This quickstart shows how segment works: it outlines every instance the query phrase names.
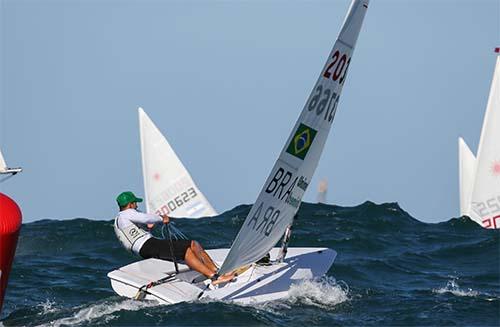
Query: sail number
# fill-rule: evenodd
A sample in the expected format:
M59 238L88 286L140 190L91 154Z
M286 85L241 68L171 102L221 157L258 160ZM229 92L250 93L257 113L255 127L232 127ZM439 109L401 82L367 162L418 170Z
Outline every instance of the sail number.
M500 195L489 199L483 202L476 202L472 203L473 210L482 218L483 227L488 228L498 228L499 224L497 221L500 221ZM496 214L496 216L490 218L484 217L488 215L493 215Z
M313 95L310 99L308 105L308 109L310 112L315 111L316 115L320 116L324 114L323 119L331 122L334 118L339 100L338 94L327 88L323 88L323 85L318 85L314 91Z
M477 202L473 203L473 208L480 217L483 217L489 214L500 213L500 196L495 197L497 198L494 197L483 202Z
M257 209L254 213L251 220L247 224L247 226L253 224L252 229L260 233L264 233L265 236L269 236L273 229L280 215L280 210L276 209L272 206L269 206L264 212L263 209L263 202L261 202ZM262 216L263 211L264 213Z
M483 219L482 222L484 228L493 228L495 229L500 228L500 215L498 215L496 216L491 218ZM498 224L497 222L498 220Z
M327 79L331 79L334 81L338 81L339 84L342 84L344 82L348 69L351 60L350 56L349 59L346 54L342 54L342 56L338 50L333 54L332 59L333 61L327 67L322 76Z
M177 196L159 208L156 212L156 214L160 215L164 214L168 214L172 212L178 208L182 206L198 195L196 191L193 187L191 187Z

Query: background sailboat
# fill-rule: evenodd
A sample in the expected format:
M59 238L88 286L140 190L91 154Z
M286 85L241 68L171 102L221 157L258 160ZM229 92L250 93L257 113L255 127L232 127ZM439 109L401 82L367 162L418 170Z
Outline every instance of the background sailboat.
M485 228L500 228L500 146L499 142L500 138L500 48L496 48L497 58L486 111L485 115L476 160L473 155L463 141L459 141L460 179L461 213L470 216L470 218Z
M475 167L476 163L476 159L474 155L468 146L463 139L464 138L459 137L459 176L460 198L460 214L463 216L469 216L470 207L472 190L474 181Z
M18 167L19 168L9 168L6 163L2 153L0 149L0 174L10 174L14 175L22 171L22 168Z
M139 117L141 148L141 153L143 174L145 195L147 211L159 214L166 214L172 217L199 218L218 215L217 213L194 182L191 176L174 151L164 136L142 108L138 108Z

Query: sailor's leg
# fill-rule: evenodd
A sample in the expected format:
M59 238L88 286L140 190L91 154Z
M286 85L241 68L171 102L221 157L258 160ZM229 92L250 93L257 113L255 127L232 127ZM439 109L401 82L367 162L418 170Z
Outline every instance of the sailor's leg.
M209 278L213 276L215 272L202 262L195 253L190 249L192 248L188 248L186 251L185 257L185 261L188 266L192 269L200 273Z
M191 249L196 255L201 262L202 262L210 269L215 273L218 269L214 262L198 242L192 240L191 245Z

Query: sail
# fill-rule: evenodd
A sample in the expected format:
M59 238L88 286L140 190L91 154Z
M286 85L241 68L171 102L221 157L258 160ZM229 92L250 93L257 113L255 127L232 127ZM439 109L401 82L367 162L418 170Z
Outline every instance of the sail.
M9 174L14 175L22 171L22 168L18 167L19 168L11 168L7 167L7 165L5 161L2 153L0 149L0 174ZM0 181L4 181L7 179L3 178L5 179L0 180Z
M142 108L138 108L139 116L142 161L144 185L147 211L159 214L166 214L172 217L196 218L218 215L206 198L196 185L190 175L165 138L157 127L147 115Z
M220 270L222 274L256 261L264 256L276 244L292 221L308 185L316 168L336 112L343 85L345 81L352 55L368 5L368 1L353 0L338 38L303 110L299 117L257 199L245 220Z
M7 168L7 166L2 153L0 149L0 171L5 171Z
M464 140L460 136L459 141L459 176L460 198L460 213L462 216L469 215L470 203L472 190L474 181L475 165L476 158L467 145Z
M470 217L481 225L486 228L500 228L500 148L499 144L500 136L500 57L497 55L496 65L483 124L480 141L477 154L475 178L471 198L471 208Z

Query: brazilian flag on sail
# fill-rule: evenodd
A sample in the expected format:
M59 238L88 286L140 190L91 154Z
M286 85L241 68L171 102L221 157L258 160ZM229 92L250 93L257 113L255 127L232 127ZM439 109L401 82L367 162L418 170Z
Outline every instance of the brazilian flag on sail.
M288 153L303 160L307 154L308 151L313 142L314 139L317 132L316 130L301 123L297 129L286 151Z

